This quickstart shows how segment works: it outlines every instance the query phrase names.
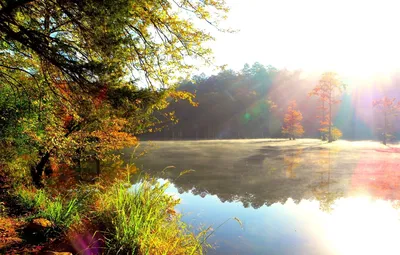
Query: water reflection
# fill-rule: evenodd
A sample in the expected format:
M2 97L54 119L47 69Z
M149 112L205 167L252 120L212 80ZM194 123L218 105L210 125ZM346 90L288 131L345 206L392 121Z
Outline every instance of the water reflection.
M175 185L168 191L182 198L182 203L178 209L185 213L184 219L195 225L216 225L231 217L238 217L244 222L244 230L234 222L230 222L218 231L211 241L218 247L209 254L400 254L400 247L396 247L395 239L400 233L399 209L400 191L399 151L381 147L377 144L338 143L329 146L312 140L303 140L294 142L253 141L249 142L160 142L147 156L140 159L138 165L161 178L169 180ZM196 171L182 176L178 175L184 169L195 169ZM161 174L161 169L173 164L176 168Z
M335 156L340 150L337 146L328 150L321 150L317 155L316 159L317 163L320 167L318 171L317 171L320 176L319 181L316 182L315 185L312 185L312 192L316 200L318 200L320 205L320 209L327 212L330 212L334 203L336 199L343 196L343 192L339 190L330 190L331 183L336 181L331 179L331 173L332 163L331 158Z
M295 169L300 165L303 160L302 156L301 158L303 151L303 149L298 149L296 150L291 150L288 152L283 152L284 154L284 164L287 168L286 169L286 177L289 178L296 178L296 176Z
M202 198L189 192L185 192L178 195L183 203L178 208L184 215L183 219L196 226L203 225L217 225L226 219L233 216L239 217L244 223L244 229L234 222L230 222L217 231L210 241L216 247L208 254L368 254L400 254L400 248L397 244L397 239L400 233L399 211L393 207L392 202L363 197L340 198L333 202L332 210L328 212L320 210L321 206L320 202L316 200L302 200L297 203L290 199L283 203L276 203L270 206L264 206L256 210L244 207L238 202L226 203L222 205L218 198L212 195ZM177 188L173 186L167 190L172 194L177 195Z

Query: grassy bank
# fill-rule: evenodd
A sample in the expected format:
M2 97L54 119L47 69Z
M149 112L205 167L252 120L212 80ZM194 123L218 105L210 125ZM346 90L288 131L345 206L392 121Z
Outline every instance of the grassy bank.
M93 254L203 254L205 245L207 230L203 231L196 235L190 231L190 227L181 221L181 216L173 209L180 202L165 193L168 183L161 185L154 179L145 177L133 185L126 181L119 180L106 186L100 182L95 184L77 186L72 192L60 194L50 189L36 189L30 186L18 185L6 191L10 201L1 207L10 207L6 211L13 211L16 207L23 208L23 213L13 215L5 213L1 214L2 219L15 219L21 222L19 233L23 233L21 237L27 239L26 235L34 235L33 238L41 238L39 244L43 247L49 246L54 248L50 243L60 239L63 244L68 244L68 250L77 254L85 254L89 251ZM45 221L43 229L25 230L31 227L33 219ZM23 240L19 245L0 247L0 253L9 252L13 249L26 245L27 241Z

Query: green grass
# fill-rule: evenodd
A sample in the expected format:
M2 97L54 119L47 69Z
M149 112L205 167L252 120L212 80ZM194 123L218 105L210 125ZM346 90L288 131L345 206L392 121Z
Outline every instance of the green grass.
M43 190L37 190L33 188L27 188L20 186L15 190L14 194L20 206L27 210L34 210L43 206L48 198L47 197L47 193Z
M56 197L56 198L52 200L50 199L47 201L43 209L37 213L37 216L47 219L53 222L58 229L62 231L67 229L71 226L79 222L80 221L80 217L78 205L78 200L75 198L65 203L60 197Z
M181 215L175 211L175 207L180 201L175 199L166 193L169 183L161 184L155 179L146 177L133 186L128 182L117 181L116 183L104 187L99 184L95 185L86 185L79 187L78 196L66 199L59 196L53 196L45 189L40 190L19 186L12 192L19 205L32 213L25 219L44 218L51 221L54 225L43 234L48 238L67 232L84 218L90 229L91 234L101 233L101 248L103 254L156 254L203 254L205 247L211 247L206 243L207 239L213 232L210 227L194 235L193 229L181 220ZM78 228L73 228L75 233Z
M44 218L52 222L54 226L50 231L52 234L66 230L72 226L80 221L80 217L79 210L80 212L79 204L77 198L74 198L70 200L64 200L59 196L53 197L48 193L44 190L37 190L33 188L28 188L20 187L15 190L15 196L20 206L28 210L30 210L34 213L28 218Z
M195 235L189 230L188 226L181 221L180 215L175 213L174 208L179 202L165 193L168 183L161 185L156 180L146 178L132 188L129 184L118 183L109 188L107 192L99 196L98 205L98 219L105 227L106 253L113 254L203 254L203 248L207 231L202 231L199 235Z

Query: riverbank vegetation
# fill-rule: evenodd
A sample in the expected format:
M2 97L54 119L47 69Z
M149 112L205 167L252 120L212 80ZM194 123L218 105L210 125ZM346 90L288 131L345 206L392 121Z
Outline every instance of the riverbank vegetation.
M4 223L0 229L3 238L0 247L0 252L38 252L48 250L68 251L74 254L116 254L178 254L203 254L205 249L210 246L206 242L210 229L196 230L181 221L181 215L173 209L180 201L164 192L170 183L159 184L157 180L148 176L136 177L136 184L132 186L132 179L121 173L119 178L115 179L112 184L101 181L91 184L78 184L56 190L47 187L39 189L30 184L5 187L4 183L0 184L1 192L0 197L2 202L0 222Z
M149 180L143 180L143 187L133 192L128 191L128 183L120 177L126 170L115 151L138 144L137 135L162 128L163 123L175 121L173 111L165 111L161 116L152 113L166 108L172 101L185 100L194 105L193 94L175 90L175 83L192 72L194 66L186 62L194 58L201 64L210 64L212 59L211 50L205 44L213 38L202 24L225 31L219 25L228 11L224 1L136 1L130 0L108 1L27 1L2 1L0 9L0 174L1 218L2 226L0 253L36 252L55 242L60 242L76 254L89 249L97 249L103 253L166 254L172 247L181 254L202 253L199 237L191 233L175 214L173 207L177 202L168 197L160 187L144 185ZM137 199L161 199L158 204ZM86 231L87 236L70 236L74 233L82 234ZM124 206L133 201L129 208ZM101 208L95 203L103 203Z

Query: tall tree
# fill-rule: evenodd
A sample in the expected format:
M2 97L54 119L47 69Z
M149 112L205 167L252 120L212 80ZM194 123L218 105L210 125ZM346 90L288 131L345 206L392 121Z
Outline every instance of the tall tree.
M193 94L175 91L174 85L181 76L187 76L194 67L186 62L186 58L195 58L211 63L211 51L204 43L212 39L211 35L199 26L199 20L217 27L219 21L223 19L228 10L223 0L209 1L194 0L184 1L89 0L85 1L65 0L37 1L33 0L9 1L0 2L0 96L1 110L19 118L15 123L22 129L18 136L24 135L24 143L39 155L31 171L36 183L40 184L40 177L51 156L70 161L74 158L90 157L101 158L110 151L136 142L134 135L148 131L162 120L155 117L152 112L167 107L170 102L180 98L191 101ZM12 140L14 145L17 135L10 132L3 132L7 137L0 137L1 142ZM163 116L171 117L171 111ZM24 108L24 115L19 111ZM15 105L9 104L15 100Z
M299 110L297 110L297 106L296 101L292 101L289 105L286 113L284 119L284 124L282 128L282 133L288 136L290 140L295 140L296 137L300 137L304 134L304 130L302 125L301 124L301 120L304 118Z
M374 100L372 104L374 108L375 108L382 114L383 118L383 124L382 141L385 146L387 143L387 139L391 136L390 131L390 127L392 126L391 122L391 118L394 116L398 115L400 111L400 102L396 102L396 98L392 98L384 97L383 98L376 100Z
M333 142L332 131L333 126L332 117L332 109L333 105L337 104L342 101L336 98L345 90L345 86L339 79L337 74L333 72L327 72L322 74L322 76L318 84L309 94L311 96L317 96L321 103L320 109L322 113L320 117L321 118L320 123L321 127L320 130L323 134L328 132L328 142Z

